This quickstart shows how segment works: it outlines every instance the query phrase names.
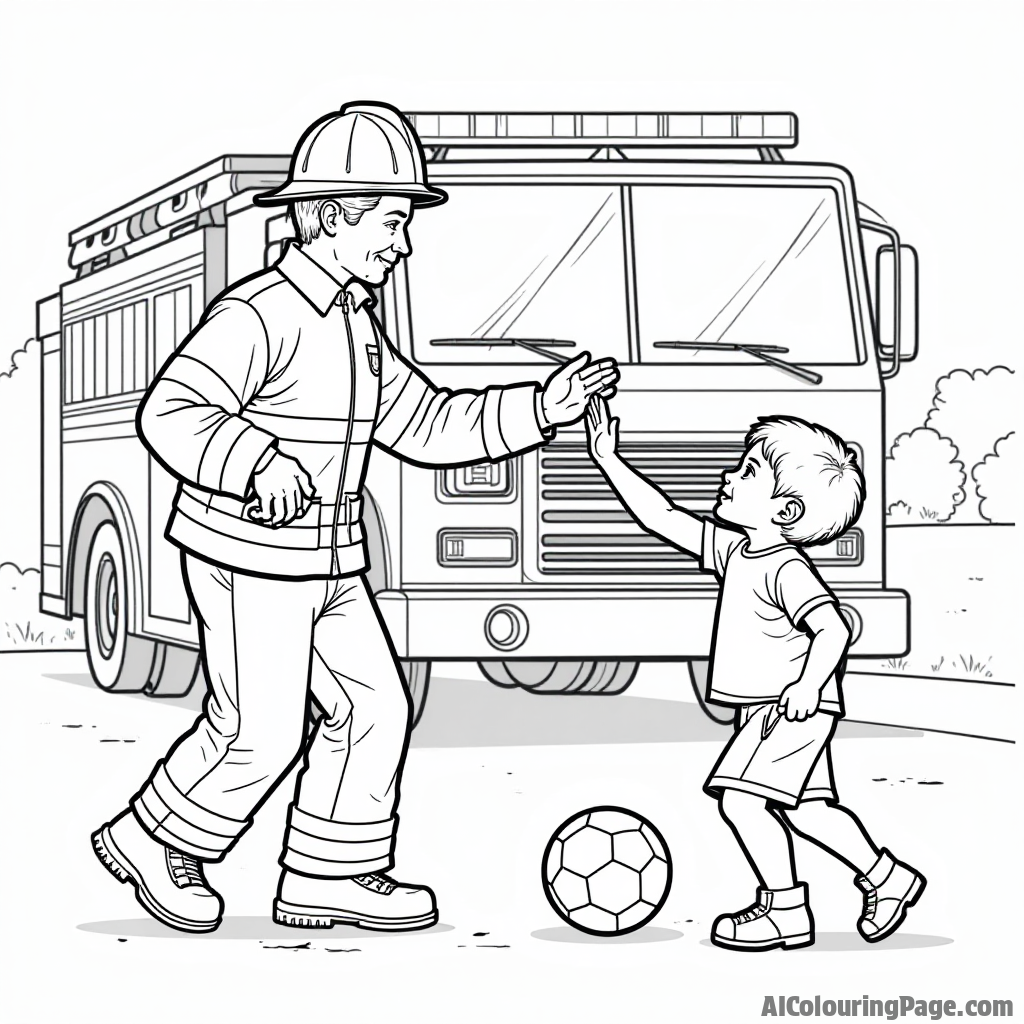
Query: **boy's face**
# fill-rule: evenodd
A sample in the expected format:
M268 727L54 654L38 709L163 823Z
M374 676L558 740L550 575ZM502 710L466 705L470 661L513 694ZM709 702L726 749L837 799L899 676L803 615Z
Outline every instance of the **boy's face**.
M721 520L746 528L765 528L773 526L773 517L786 505L786 498L772 498L776 485L774 473L760 443L747 450L736 468L723 474L723 483L719 491L714 511Z

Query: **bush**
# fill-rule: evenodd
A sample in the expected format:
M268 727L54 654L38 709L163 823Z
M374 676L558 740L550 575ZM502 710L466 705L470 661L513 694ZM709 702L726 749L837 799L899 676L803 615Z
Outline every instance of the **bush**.
M994 450L997 440L1009 434L1016 427L1014 410L1017 406L1014 391L1014 371L1001 365L987 370L957 370L938 380L932 406L924 425L950 439L959 451L959 458L965 467L972 469ZM973 501L962 511L974 513L975 508ZM969 486L973 498L974 486Z
M964 486L966 475L956 445L933 429L922 427L897 437L886 461L887 512L893 525L899 522L946 522L965 498Z
M4 441L0 454L0 477L5 483L4 500L0 502L0 561L9 561L24 566L38 566L40 558L40 376L41 346L37 340L30 340L13 355L13 365L8 372L0 373L0 436Z
M82 641L76 637L76 627L41 613L39 609L40 573L35 569L22 570L16 565L6 562L0 564L0 650L43 649L79 649Z
M987 522L1014 524L1019 503L1019 450L1015 432L1011 431L996 443L992 452L974 468L972 475L980 498L980 514Z

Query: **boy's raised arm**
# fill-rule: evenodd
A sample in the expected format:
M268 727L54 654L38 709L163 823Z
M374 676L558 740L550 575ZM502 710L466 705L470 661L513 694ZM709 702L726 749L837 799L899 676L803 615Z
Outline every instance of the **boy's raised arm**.
M626 509L643 528L677 547L699 556L703 537L703 519L676 505L660 490L623 461L618 454L618 420L611 417L605 400L595 397L590 400L585 418L589 452Z

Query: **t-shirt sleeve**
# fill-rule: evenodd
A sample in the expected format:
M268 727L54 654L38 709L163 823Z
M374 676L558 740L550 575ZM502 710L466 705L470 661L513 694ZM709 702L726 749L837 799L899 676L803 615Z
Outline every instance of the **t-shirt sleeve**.
M744 534L717 526L711 519L704 519L701 552L701 567L703 571L712 573L720 578L724 576L726 564L730 556L744 539Z
M794 557L789 560L779 569L776 579L776 595L778 606L782 608L793 625L797 626L810 611L824 604L835 602L835 597L810 566L803 558Z

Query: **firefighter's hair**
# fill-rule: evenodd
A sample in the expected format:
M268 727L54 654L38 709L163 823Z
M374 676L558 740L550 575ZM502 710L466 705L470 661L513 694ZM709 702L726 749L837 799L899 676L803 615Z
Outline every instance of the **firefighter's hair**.
M760 445L775 477L773 498L792 497L799 499L804 509L803 515L793 524L782 527L782 533L791 542L804 545L827 543L844 533L857 519L863 506L865 490L864 478L855 453L838 435L822 426L789 416L762 417L752 426L745 439L747 450Z
M354 227L366 211L376 208L381 198L380 194L369 196L339 197L298 201L291 204L293 219L301 240L305 244L310 243L321 234L320 212L326 203L332 203L340 206L346 223Z

